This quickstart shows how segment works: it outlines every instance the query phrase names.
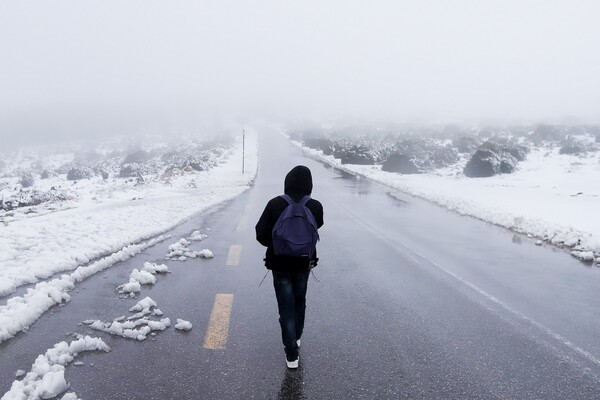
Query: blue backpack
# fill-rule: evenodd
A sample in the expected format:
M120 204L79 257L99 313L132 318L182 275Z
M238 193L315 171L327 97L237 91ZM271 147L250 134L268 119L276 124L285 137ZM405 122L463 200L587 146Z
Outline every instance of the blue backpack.
M306 207L306 203L310 200L310 196L305 196L297 203L287 195L279 196L287 201L288 205L278 219L272 231L273 245L275 255L281 255L306 258L311 260L316 250L316 244L319 239L317 224L311 211Z

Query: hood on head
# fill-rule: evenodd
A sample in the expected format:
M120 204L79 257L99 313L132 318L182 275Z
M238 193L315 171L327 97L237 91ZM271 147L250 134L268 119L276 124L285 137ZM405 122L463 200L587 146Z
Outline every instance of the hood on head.
M288 195L311 195L313 186L311 172L309 168L305 166L300 165L295 167L286 175L284 185L284 193Z

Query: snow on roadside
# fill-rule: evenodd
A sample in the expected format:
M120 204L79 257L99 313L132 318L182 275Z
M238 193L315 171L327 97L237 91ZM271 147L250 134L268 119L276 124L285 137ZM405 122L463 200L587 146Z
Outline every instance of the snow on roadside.
M242 151L240 137L226 162L206 171L193 174L194 187L183 185L166 186L162 185L149 185L143 195L134 200L119 198L99 204L92 202L80 204L75 208L27 219L13 221L4 226L0 226L0 296L5 296L13 292L20 286L35 283L61 272L69 271L86 264L95 258L115 252L127 245L159 235L199 213L219 203L237 196L250 186L256 174L258 155L256 132L246 128L245 174L241 174L242 164Z
M149 272L153 274L165 274L170 272L168 268L165 264L159 264L155 263L145 262L142 270L145 271Z
M470 216L522 233L531 235L546 242L571 248L574 256L586 261L600 258L600 225L596 216L600 207L600 164L597 157L581 158L575 156L558 154L558 148L549 153L545 150L534 150L528 155L527 159L519 164L519 169L514 173L485 178L469 178L462 175L438 173L405 175L381 171L381 166L342 165L340 160L316 150L304 147L298 142L292 141L309 155L352 174L358 174L411 195L426 199L458 213Z
M188 246L191 244L190 241L185 238L181 238L178 242L171 244L168 248L168 252L165 258L169 260L185 261L189 258L213 258L214 254L210 250L206 249L199 251L190 250Z
M177 330L188 331L192 329L192 323L189 321L177 318L177 324L175 325L175 329Z
M25 330L53 306L70 300L69 292L75 288L75 284L113 265L117 262L125 260L139 253L145 249L161 241L166 240L166 236L160 236L145 243L127 246L120 251L95 262L88 266L79 268L69 275L65 275L47 282L40 282L33 288L28 289L25 295L10 298L4 306L0 306L0 343L12 338L19 332Z
M107 352L111 349L99 338L87 336L83 336L77 340L68 343L64 341L56 344L43 355L38 356L31 368L30 372L26 374L22 380L14 380L11 386L11 389L2 396L1 400L50 399L65 393L70 388L65 378L65 366L71 363L78 354L87 351L102 351ZM78 397L73 393L67 393L61 399L75 399Z
M136 293L141 291L141 285L154 284L157 282L156 274L161 273L168 273L169 271L167 265L145 262L144 266L141 270L135 269L131 272L128 282L117 287L117 291L122 294L128 294L132 296Z
M200 232L201 231L197 230L195 232L194 230L188 239L188 240L195 241L201 241L208 237L208 235Z
M104 322L100 320L87 320L83 322L88 325L93 329L118 336L139 341L145 341L148 335L158 331L165 331L171 324L170 318L163 318L159 320L152 320L147 315L159 316L163 314L157 308L157 303L149 297L146 297L128 310L137 313L127 318L121 317L115 319L111 322Z

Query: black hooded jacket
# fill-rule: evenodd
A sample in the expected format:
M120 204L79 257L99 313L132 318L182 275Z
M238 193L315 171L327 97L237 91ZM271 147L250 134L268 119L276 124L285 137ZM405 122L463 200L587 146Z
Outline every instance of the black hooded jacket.
M278 196L269 201L260 218L255 228L257 241L267 248L265 259L265 265L269 270L284 271L304 271L308 270L310 261L302 258L275 255L273 250L272 231L274 226L288 204L284 199ZM306 195L310 195L312 191L312 176L309 168L302 166L296 166L285 176L284 193L291 197L296 202ZM319 229L323 224L323 208L320 202L314 199L310 199L305 205L312 213ZM315 253L311 262L315 265L318 259Z

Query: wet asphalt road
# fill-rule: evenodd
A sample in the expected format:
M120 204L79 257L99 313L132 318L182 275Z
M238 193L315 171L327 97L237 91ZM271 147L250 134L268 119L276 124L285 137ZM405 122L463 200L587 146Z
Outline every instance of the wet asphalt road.
M69 304L51 309L26 333L0 345L0 394L7 391L18 368L28 371L36 356L74 332L101 336L113 350L109 353L90 353L79 357L86 365L67 367L67 379L81 399L352 399L600 399L600 270L583 265L564 252L550 247L538 247L526 238L470 218L461 217L422 201L330 168L306 158L282 136L264 131L261 137L259 173L254 187L233 201L194 218L172 230L172 238L79 284ZM285 173L298 163L311 167L315 182L313 196L323 203L326 217L318 248L321 261L309 285L306 327L301 350L301 367L296 371L286 371L271 276L258 286L265 272L261 259L264 249L255 241L253 227L268 199L282 192ZM172 273L159 278L157 285L143 288L141 297L151 296L167 317L189 319L195 327L185 334L171 328L142 343L98 333L78 324L88 318L108 321L125 314L136 300L121 300L114 288L125 281L133 268L140 268L144 261L163 261L167 246L197 229L210 228L208 239L192 244L193 249L209 248L216 254L213 260L166 261ZM214 300L217 293L234 294L227 344L223 351L202 348ZM241 245L240 265L226 266L230 245Z

